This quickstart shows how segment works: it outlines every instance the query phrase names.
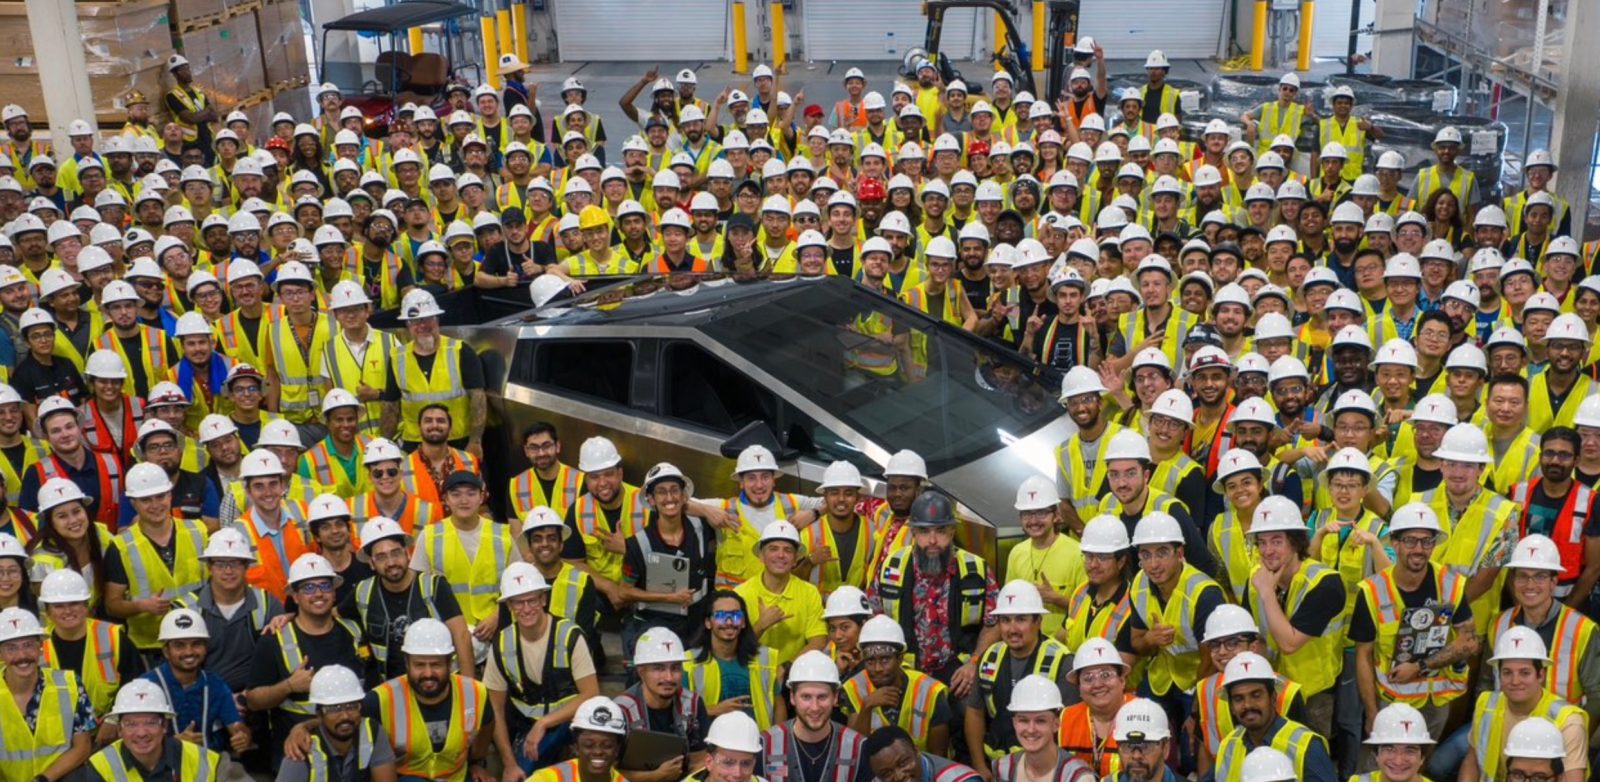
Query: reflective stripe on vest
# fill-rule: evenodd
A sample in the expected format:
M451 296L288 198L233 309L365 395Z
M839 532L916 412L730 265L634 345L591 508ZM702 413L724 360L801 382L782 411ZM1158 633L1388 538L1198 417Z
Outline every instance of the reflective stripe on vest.
M328 757L324 743L319 733L313 733L311 747L307 754L306 761L308 768L308 782L330 782ZM375 731L372 719L362 717L357 740L356 753L356 770L363 780L369 770L375 736Z

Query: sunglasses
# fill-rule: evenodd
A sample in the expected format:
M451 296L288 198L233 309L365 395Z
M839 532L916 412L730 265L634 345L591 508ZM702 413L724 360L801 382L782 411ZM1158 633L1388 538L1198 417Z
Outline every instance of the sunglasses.
M397 468L373 468L371 471L371 475L376 478L386 478L393 477L399 474L400 470Z
M712 618L715 623L738 623L743 621L744 617L744 612L736 609L734 610L716 610L712 612Z

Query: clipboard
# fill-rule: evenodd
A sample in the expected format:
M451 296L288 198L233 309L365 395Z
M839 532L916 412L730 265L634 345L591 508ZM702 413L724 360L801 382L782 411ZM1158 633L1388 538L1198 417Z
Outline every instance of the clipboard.
M624 753L617 766L621 771L638 771L655 770L666 760L680 755L687 756L689 752L689 745L686 738L673 733L645 730L631 730L627 737L627 743Z

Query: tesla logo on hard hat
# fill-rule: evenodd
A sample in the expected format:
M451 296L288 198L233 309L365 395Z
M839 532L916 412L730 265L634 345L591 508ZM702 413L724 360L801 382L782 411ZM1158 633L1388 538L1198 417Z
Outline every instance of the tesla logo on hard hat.
M1407 734L1409 734L1411 727L1413 723L1408 720L1404 720L1399 723Z

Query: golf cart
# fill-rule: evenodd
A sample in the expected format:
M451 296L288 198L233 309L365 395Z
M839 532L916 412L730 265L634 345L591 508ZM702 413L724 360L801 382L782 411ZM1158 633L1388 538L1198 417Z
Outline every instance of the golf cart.
M452 62L471 62L463 35L477 38L476 24L462 24L463 17L475 17L480 13L474 6L443 0L410 0L364 10L323 25L323 38L320 53L320 80L339 86L346 104L359 108L366 118L368 135L383 136L397 107L409 103L438 108L444 106L446 86L457 80L466 83L462 71L477 71L475 82L482 80L481 68L477 64L453 66ZM437 24L446 52L410 54L405 45L409 29Z

